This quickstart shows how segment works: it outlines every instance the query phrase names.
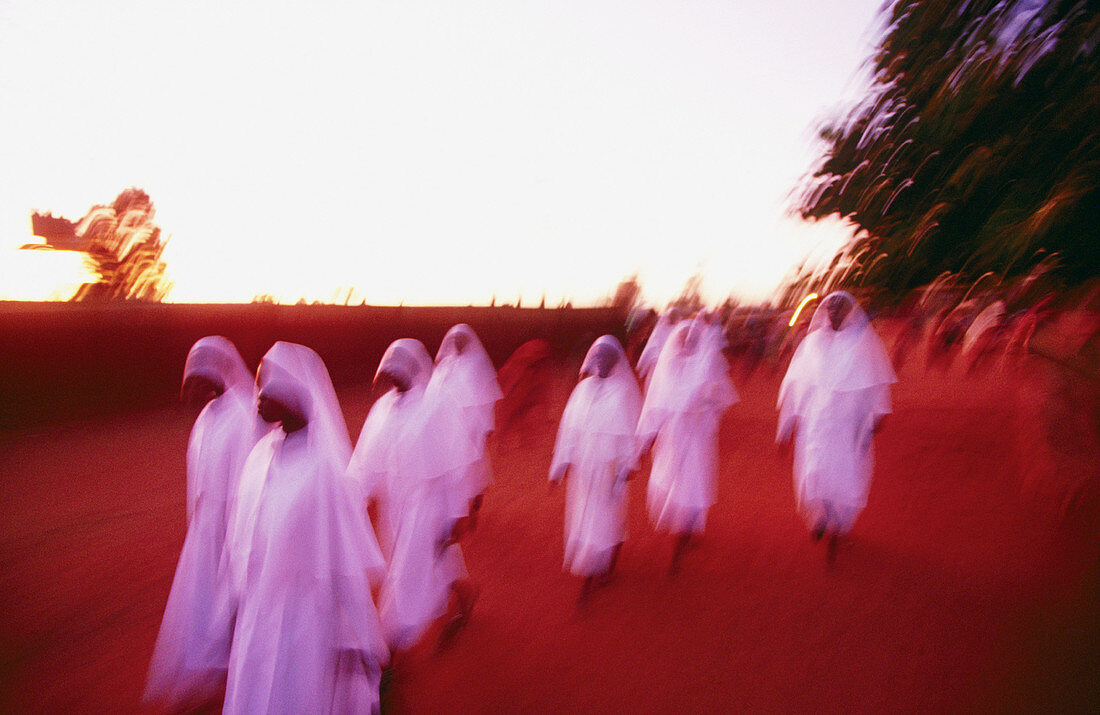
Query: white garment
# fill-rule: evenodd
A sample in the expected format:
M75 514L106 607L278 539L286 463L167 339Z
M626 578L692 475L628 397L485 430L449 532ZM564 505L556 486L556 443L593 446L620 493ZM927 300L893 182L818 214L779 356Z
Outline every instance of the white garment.
M248 453L267 430L257 413L253 379L233 344L221 336L211 336L198 340L189 352L184 371L184 381L193 376L202 376L223 387L222 393L207 403L199 414L191 432L187 452L187 530L149 670L144 700L172 710L217 695L227 672L232 620L211 607L219 598L218 589L225 584L219 570L229 515L234 506L239 477Z
M637 373L644 382L647 391L652 378L653 371L657 363L665 343L680 318L679 311L671 307L661 315L650 334L637 362Z
M235 713L368 711L377 707L380 672L389 655L370 593L369 578L379 578L385 565L354 488L344 477L351 445L334 390L320 356L304 346L278 342L268 351L260 365L260 393L294 406L306 420L305 427L290 433L274 428L251 451L243 471L241 495L227 549L234 583L240 585L224 712Z
M568 465L571 475L567 483L565 526L565 551L564 568L577 575L588 576L605 571L615 547L625 539L626 476L635 466L637 457L636 428L642 400L636 380L621 346L613 336L602 336L590 348L581 369L582 378L571 394L560 423L551 468L551 479L560 478L560 470ZM613 350L617 356L617 361L607 377L599 377L595 363L596 352L602 348Z
M379 371L396 371L406 376L411 387L402 393L394 387L374 403L364 424L347 472L358 485L364 499L378 500L379 535L389 565L379 596L380 614L390 646L400 651L412 647L434 620L446 613L451 584L467 575L457 543L440 551L439 545L449 537L455 521L466 515L467 503L461 481L474 456L458 405L445 392L425 390L433 370L431 360L420 341L404 339L391 343L379 366Z
M864 312L848 293L838 292L830 295L819 305L809 327L809 332L794 354L779 391L778 406L780 411L777 441L784 441L794 432L794 484L798 507L812 527L826 520L829 526L841 532L848 531L865 505L873 468L872 434L878 419L891 411L889 388L896 380L888 355ZM827 303L834 295L850 304L850 311L837 331L829 323Z
M491 468L485 448L487 438L494 428L495 403L502 398L494 366L474 331L467 324L459 324L452 327L442 339L427 391L441 390L447 392L462 410L464 422L468 428L470 441L474 451L473 462L464 475L463 482L467 500L472 499L485 491L491 481Z
M740 399L729 377L728 363L704 320L682 321L674 328L662 352L641 412L637 433L642 445L653 440L653 464L649 480L647 500L650 517L656 528L677 533L691 532L700 533L705 529L706 510L714 503L714 483L717 473L718 432L721 415Z

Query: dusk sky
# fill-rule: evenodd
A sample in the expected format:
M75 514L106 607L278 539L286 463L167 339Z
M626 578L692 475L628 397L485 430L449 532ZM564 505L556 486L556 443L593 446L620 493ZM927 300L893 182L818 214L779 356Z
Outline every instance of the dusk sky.
M839 223L807 224L785 216L790 192L815 160L815 124L864 93L862 66L872 49L878 0L833 2L701 0L543 0L272 3L0 0L0 298L66 297L81 277L78 255L14 249L31 241L29 215L35 209L78 220L95 203L109 203L126 186L143 187L156 203L158 223L171 238L165 254L175 301L247 301L260 294L331 301L342 291L373 304L485 304L489 302L600 301L623 277L638 273L648 300L659 304L676 295L692 273L703 271L706 298L766 298L793 266L811 252L826 256L849 234Z

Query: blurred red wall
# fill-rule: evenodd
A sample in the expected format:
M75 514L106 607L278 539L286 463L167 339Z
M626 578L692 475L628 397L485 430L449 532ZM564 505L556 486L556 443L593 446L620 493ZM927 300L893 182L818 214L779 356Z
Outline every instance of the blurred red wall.
M474 327L498 368L517 346L536 337L548 340L561 355L586 349L589 341L606 332L621 336L626 315L620 309L535 309L506 307L456 307L294 306L264 304L30 303L0 301L0 429L8 430L30 425L169 403L177 398L185 357L195 339L216 333L232 340L253 370L272 343L281 340L306 344L323 357L336 385L369 381L385 348L393 340L405 336L420 339L433 355L447 329L462 321Z

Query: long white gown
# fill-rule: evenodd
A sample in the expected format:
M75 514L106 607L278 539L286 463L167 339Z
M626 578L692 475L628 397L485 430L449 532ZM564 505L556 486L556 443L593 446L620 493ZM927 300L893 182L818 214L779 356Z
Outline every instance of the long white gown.
M188 354L183 377L201 376L223 386L223 392L205 405L194 423L187 449L187 530L150 665L144 699L165 709L181 708L218 696L226 675L232 619L212 609L225 582L219 569L229 516L233 509L241 471L249 452L268 428L257 413L253 378L232 342L220 336L208 336L197 341Z
M250 453L242 477L242 489L228 549L232 583L240 586L225 702L226 713L377 712L380 671L390 658L371 595L369 579L379 579L385 565L365 514L358 507L358 492L344 475L352 447L328 373L319 355L304 346L278 342L267 352L260 366L260 396L270 395L296 407L306 419L306 426L289 434L278 428L267 434Z
M653 440L653 462L647 492L647 504L651 521L657 529L677 533L703 533L707 511L715 500L715 481L717 473L718 428L722 414L739 399L728 373L728 363L720 351L718 343L709 337L709 326L703 319L677 323L664 346L643 405L637 432L640 442L645 444Z
M678 309L671 308L662 313L650 334L637 361L637 373L642 380L647 392L653 376L654 371L664 346L673 329L681 317Z
M636 380L621 346L613 336L602 336L590 348L580 370L582 378L571 394L560 423L551 466L551 480L558 476L561 468L567 464L570 472L566 493L564 570L586 577L606 571L615 547L626 538L625 519L627 488L622 478L636 465L638 451L635 433L642 400ZM618 359L608 377L600 378L595 365L595 355L603 345L617 353Z
M377 500L379 535L388 565L379 596L379 609L388 642L395 651L411 648L435 620L446 613L452 583L467 575L458 543L441 550L439 546L450 534L455 521L466 515L468 506L462 480L473 459L473 450L459 408L446 393L425 390L433 369L431 360L421 342L404 338L391 344L379 365L379 370L400 370L409 380L411 387L403 393L393 388L375 402L364 424L347 472L360 488L363 500Z
M486 449L486 440L495 427L495 405L502 397L494 366L476 334L467 324L459 324L452 327L443 338L436 357L435 365L427 391L441 390L449 394L461 409L473 450L473 462L467 470L462 481L467 500L482 494L492 481L491 466ZM458 347L458 340L464 340L464 346Z
M896 379L887 353L864 312L848 293L836 292L821 302L811 321L808 334L795 352L781 386L778 399L779 419L777 441L784 441L794 435L794 487L799 510L812 528L826 521L828 526L840 533L848 532L866 504L873 468L872 434L877 420L891 411L890 386ZM826 303L834 294L850 303L849 312L837 331L829 323Z

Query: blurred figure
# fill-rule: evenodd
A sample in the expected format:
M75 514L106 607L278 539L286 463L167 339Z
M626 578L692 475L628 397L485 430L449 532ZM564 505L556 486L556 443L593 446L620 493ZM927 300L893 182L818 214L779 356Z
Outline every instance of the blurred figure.
M791 327L790 322L795 316L794 311L785 311L781 315L777 325L778 331L775 336L777 344L774 351L775 359L774 365L776 370L794 354L807 333L808 322L801 316L806 314L808 310L803 310L795 324Z
M783 448L793 437L795 444L794 482L798 506L811 527L815 541L830 533L828 559L835 558L838 536L848 532L865 505L873 467L872 438L881 426L883 417L891 411L890 385L897 381L885 348L862 309L850 294L840 291L830 294L815 311L807 335L796 352L781 385L778 398L779 418L777 441Z
M647 391L655 367L663 347L676 324L681 320L682 316L680 309L674 306L667 309L661 315L649 336L637 362L637 373L642 380Z
M555 376L552 346L544 339L534 339L521 344L504 363L498 373L498 382L503 395L497 406L498 423L501 430L506 430L518 423L521 418L547 403L554 387Z
M468 426L463 423L461 408L444 392L426 390L432 375L432 360L421 342L411 339L399 339L389 346L376 370L375 383L388 390L374 403L364 424L347 472L360 486L364 499L378 501L379 531L388 566L379 596L379 611L391 647L397 652L411 648L435 620L447 614L453 595L455 611L442 634L441 646L469 620L476 594L466 572L458 541L466 526L467 494L463 481L474 458Z
M970 299L960 303L953 308L945 308L941 318L935 322L929 337L927 366L940 368L945 371L949 369L961 347L968 328L978 314L978 304L976 300Z
M626 483L635 467L638 454L635 434L642 401L635 377L621 345L613 336L605 335L598 339L588 351L580 371L580 380L567 402L560 424L550 471L550 485L558 484L571 472L566 495L564 568L585 579L580 598L584 600L596 586L607 582L613 572L625 534Z
M1029 350L1028 347L1035 332L1056 316L1058 312L1054 309L1055 299L1055 294L1047 294L1031 307L1024 310L1022 315L1018 315L1012 324L1007 341L1006 353L1012 356L1019 357L1026 355Z
M635 307L628 317L626 324L625 339L623 345L624 351L632 363L636 362L640 355L648 338L659 319L657 312L652 308Z
M462 410L463 419L469 431L469 438L474 451L472 464L466 473L465 481L466 495L469 505L469 527L474 530L483 498L483 493L492 480L491 467L486 449L487 438L494 429L495 405L503 396L498 383L495 368L476 334L469 325L459 324L452 327L443 338L436 359L428 390L441 390L449 394Z
M250 453L242 477L242 489L229 545L232 582L239 585L236 627L232 644L224 711L230 713L289 712L379 712L378 689L381 671L389 657L367 579L379 580L385 565L371 528L358 504L358 491L345 475L352 446L327 369L318 354L301 345L278 342L265 355L258 370L259 411L264 420L281 427L268 433Z
M683 321L676 325L663 348L642 407L637 432L643 452L653 447L653 461L647 496L650 519L658 530L668 531L677 536L669 573L675 573L693 535L704 532L707 509L713 504L717 463L719 421L725 410L740 399L729 377L728 364L704 321Z
M221 336L209 336L196 341L186 359L181 395L186 402L202 408L191 431L187 452L187 532L149 669L144 701L169 710L184 710L218 697L226 676L233 620L211 608L225 582L219 568L230 513L234 509L240 475L248 454L267 429L257 414L254 381L233 343Z
M925 326L928 321L928 313L920 291L912 291L900 312L906 319L894 345L892 357L892 363L895 371L901 371L910 353L923 340Z
M1100 352L1100 309L1087 303L1057 311L1037 327L1026 346L1031 357L1024 357L1022 375L1025 387L1018 397L1027 409L1021 410L1023 418L1030 422L1018 430L1023 437L1033 430L1042 436L1042 444L1025 458L1023 483L1029 498L1043 497L1061 522L1095 523L1080 519L1094 517L1100 504Z
M723 323L717 311L700 310L694 320L696 324L695 329L699 330L704 350L710 355L717 353L724 356L728 345Z
M743 381L749 379L753 374L765 357L771 320L760 312L756 311L748 316L736 331L735 354L740 362L740 376Z
M1008 325L1005 312L1006 306L1003 300L995 300L978 313L964 334L962 350L967 362L967 372L971 373L989 362L994 352L1003 342L1001 338Z

